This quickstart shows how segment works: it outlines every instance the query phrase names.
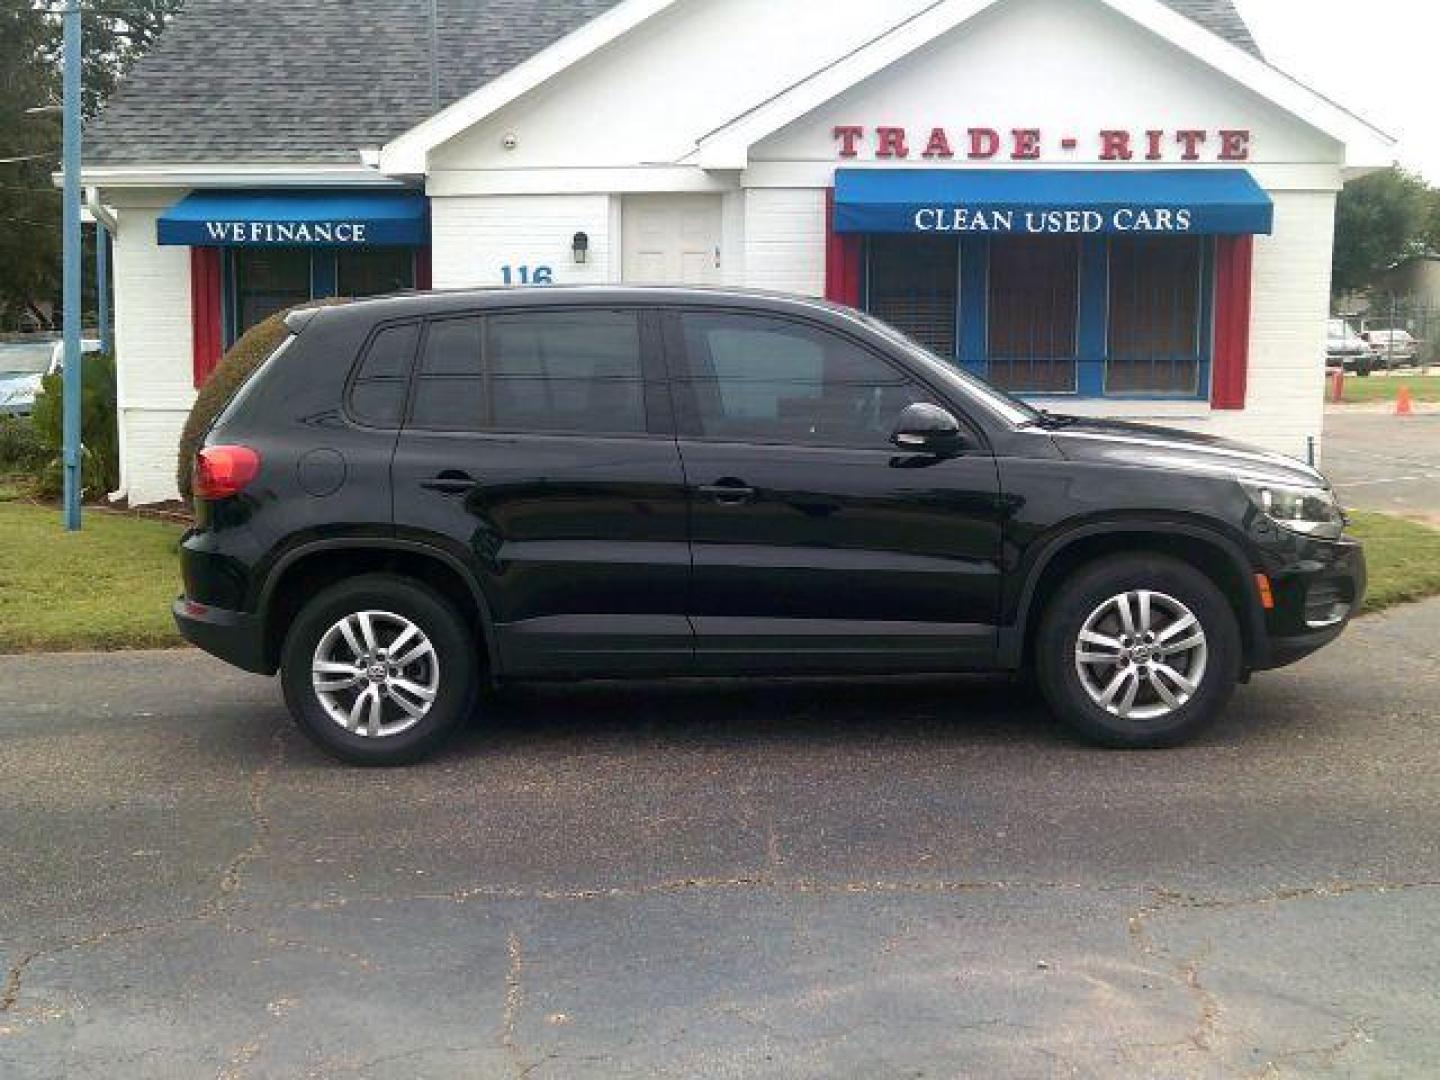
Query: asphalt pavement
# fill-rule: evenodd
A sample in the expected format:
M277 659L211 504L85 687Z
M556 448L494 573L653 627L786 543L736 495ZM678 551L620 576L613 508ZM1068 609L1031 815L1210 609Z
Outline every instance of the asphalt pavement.
M1383 1077L1440 1075L1440 601L1361 621L1330 651L1242 688L1222 725L1193 747L1149 754L1093 751L1057 732L1030 696L1003 681L618 685L515 691L435 762L399 772L345 769L319 754L289 724L273 682L240 674L196 652L0 658L0 837L7 865L0 881L0 1077L40 1077Z
M1440 525L1440 412L1429 411L1408 416L1396 416L1387 411L1347 409L1328 411L1325 420L1322 467L1347 507L1426 518Z

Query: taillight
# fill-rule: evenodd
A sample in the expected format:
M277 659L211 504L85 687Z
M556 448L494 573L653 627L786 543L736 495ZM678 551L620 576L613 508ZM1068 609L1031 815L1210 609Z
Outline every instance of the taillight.
M260 465L259 453L249 447L229 445L204 447L197 453L193 474L192 491L196 498L208 500L223 499L239 493L258 473Z

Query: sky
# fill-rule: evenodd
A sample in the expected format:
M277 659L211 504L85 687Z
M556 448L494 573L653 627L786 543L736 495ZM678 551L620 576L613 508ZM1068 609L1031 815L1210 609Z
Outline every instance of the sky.
M1234 0L1270 62L1396 138L1395 158L1405 167L1422 173L1432 186L1440 186L1440 3L1426 0Z

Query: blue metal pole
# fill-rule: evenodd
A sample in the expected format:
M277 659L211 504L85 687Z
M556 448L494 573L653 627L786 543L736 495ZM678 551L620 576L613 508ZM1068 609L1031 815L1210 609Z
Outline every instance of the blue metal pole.
M81 326L81 225L80 162L81 100L81 17L79 0L73 0L64 8L63 71L63 286L62 290L64 359L63 444L62 457L64 485L64 525L71 532L81 528L81 415L80 406L82 379Z
M110 235L105 226L97 221L96 226L96 286L98 326L102 352L108 355L113 355L113 347L109 300L109 259Z

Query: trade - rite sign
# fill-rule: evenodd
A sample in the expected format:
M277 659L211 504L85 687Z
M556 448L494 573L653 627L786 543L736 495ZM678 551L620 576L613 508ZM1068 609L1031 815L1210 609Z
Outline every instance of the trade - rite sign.
M1241 162L1249 160L1251 133L1248 129L1193 129L1132 131L1107 128L1084 140L1070 133L1052 137L1040 128L1014 128L1004 132L988 127L953 129L938 126L916 134L901 126L838 125L832 130L840 159L857 159L867 147L875 159L905 159L913 157L934 161L962 158L974 161L1012 160L1019 161L1039 160L1080 152L1083 146L1094 149L1099 161L1196 162L1202 161Z

